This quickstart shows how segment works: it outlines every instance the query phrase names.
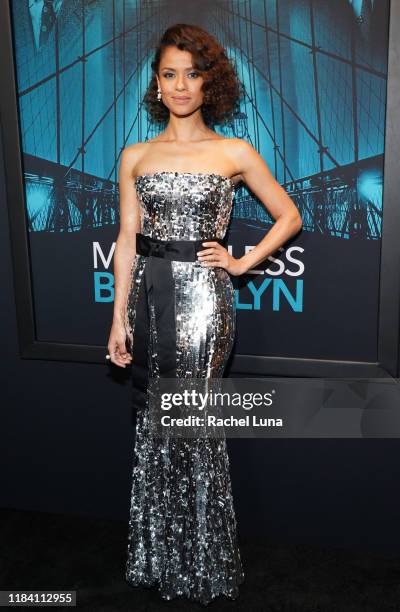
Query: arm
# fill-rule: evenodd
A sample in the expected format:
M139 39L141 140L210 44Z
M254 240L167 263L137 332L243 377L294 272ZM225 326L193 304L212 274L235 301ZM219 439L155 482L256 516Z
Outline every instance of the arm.
M120 220L120 227L113 258L114 268L114 285L115 289L113 318L108 347L112 362L122 367L131 361L131 355L127 353L125 344L127 333L127 304L129 295L132 267L136 253L136 232L140 232L140 211L136 193L134 179L132 172L135 162L135 146L126 148L122 151L119 170Z
M283 187L276 181L264 160L250 144L240 139L236 151L236 162L239 168L242 179L262 203L275 220L274 224L263 239L250 251L238 260L239 264L240 274L244 273L266 259L268 255L274 252L302 228L302 220L300 214L294 202L288 195Z
M302 220L296 205L280 184L276 181L265 162L252 145L241 139L229 139L229 148L227 152L237 170L235 176L239 175L252 191L264 205L276 222L261 241L249 252L237 259L230 255L227 250L216 242L207 242L202 244L209 248L199 252L199 259L205 265L217 265L226 269L228 273L234 276L242 275L262 261L269 255L274 252L292 236L296 234L302 227Z

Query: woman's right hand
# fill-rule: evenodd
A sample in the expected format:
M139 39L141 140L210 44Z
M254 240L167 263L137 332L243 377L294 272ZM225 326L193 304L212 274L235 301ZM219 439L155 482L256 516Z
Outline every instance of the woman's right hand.
M131 363L132 359L131 353L127 351L126 343L127 335L126 329L124 323L121 321L113 321L108 343L108 350L110 357L110 361L116 365L124 368Z

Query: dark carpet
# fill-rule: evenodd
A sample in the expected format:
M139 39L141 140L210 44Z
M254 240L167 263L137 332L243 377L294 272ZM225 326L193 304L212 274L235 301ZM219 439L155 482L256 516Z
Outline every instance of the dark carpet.
M3 509L0 513L0 586L1 590L77 590L77 608L96 612L109 611L156 612L164 610L188 610L284 612L375 612L400 611L400 555L382 555L313 546L283 544L271 541L241 541L240 545L246 577L238 599L234 601L219 597L206 607L178 598L169 602L160 599L157 588L130 587L123 579L126 554L127 524L119 521L95 520L90 518Z

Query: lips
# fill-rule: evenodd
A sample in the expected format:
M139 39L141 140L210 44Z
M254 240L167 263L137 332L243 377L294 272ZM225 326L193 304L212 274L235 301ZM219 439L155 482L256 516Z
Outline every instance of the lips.
M188 97L177 97L173 96L173 99L181 101L185 101L191 99Z

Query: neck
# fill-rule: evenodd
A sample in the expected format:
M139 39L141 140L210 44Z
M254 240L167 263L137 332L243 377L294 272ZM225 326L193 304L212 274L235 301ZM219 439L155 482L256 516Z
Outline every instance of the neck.
M170 113L169 123L163 133L163 140L166 140L176 142L194 142L208 137L214 132L205 125L199 108L199 110L186 117L181 117Z

